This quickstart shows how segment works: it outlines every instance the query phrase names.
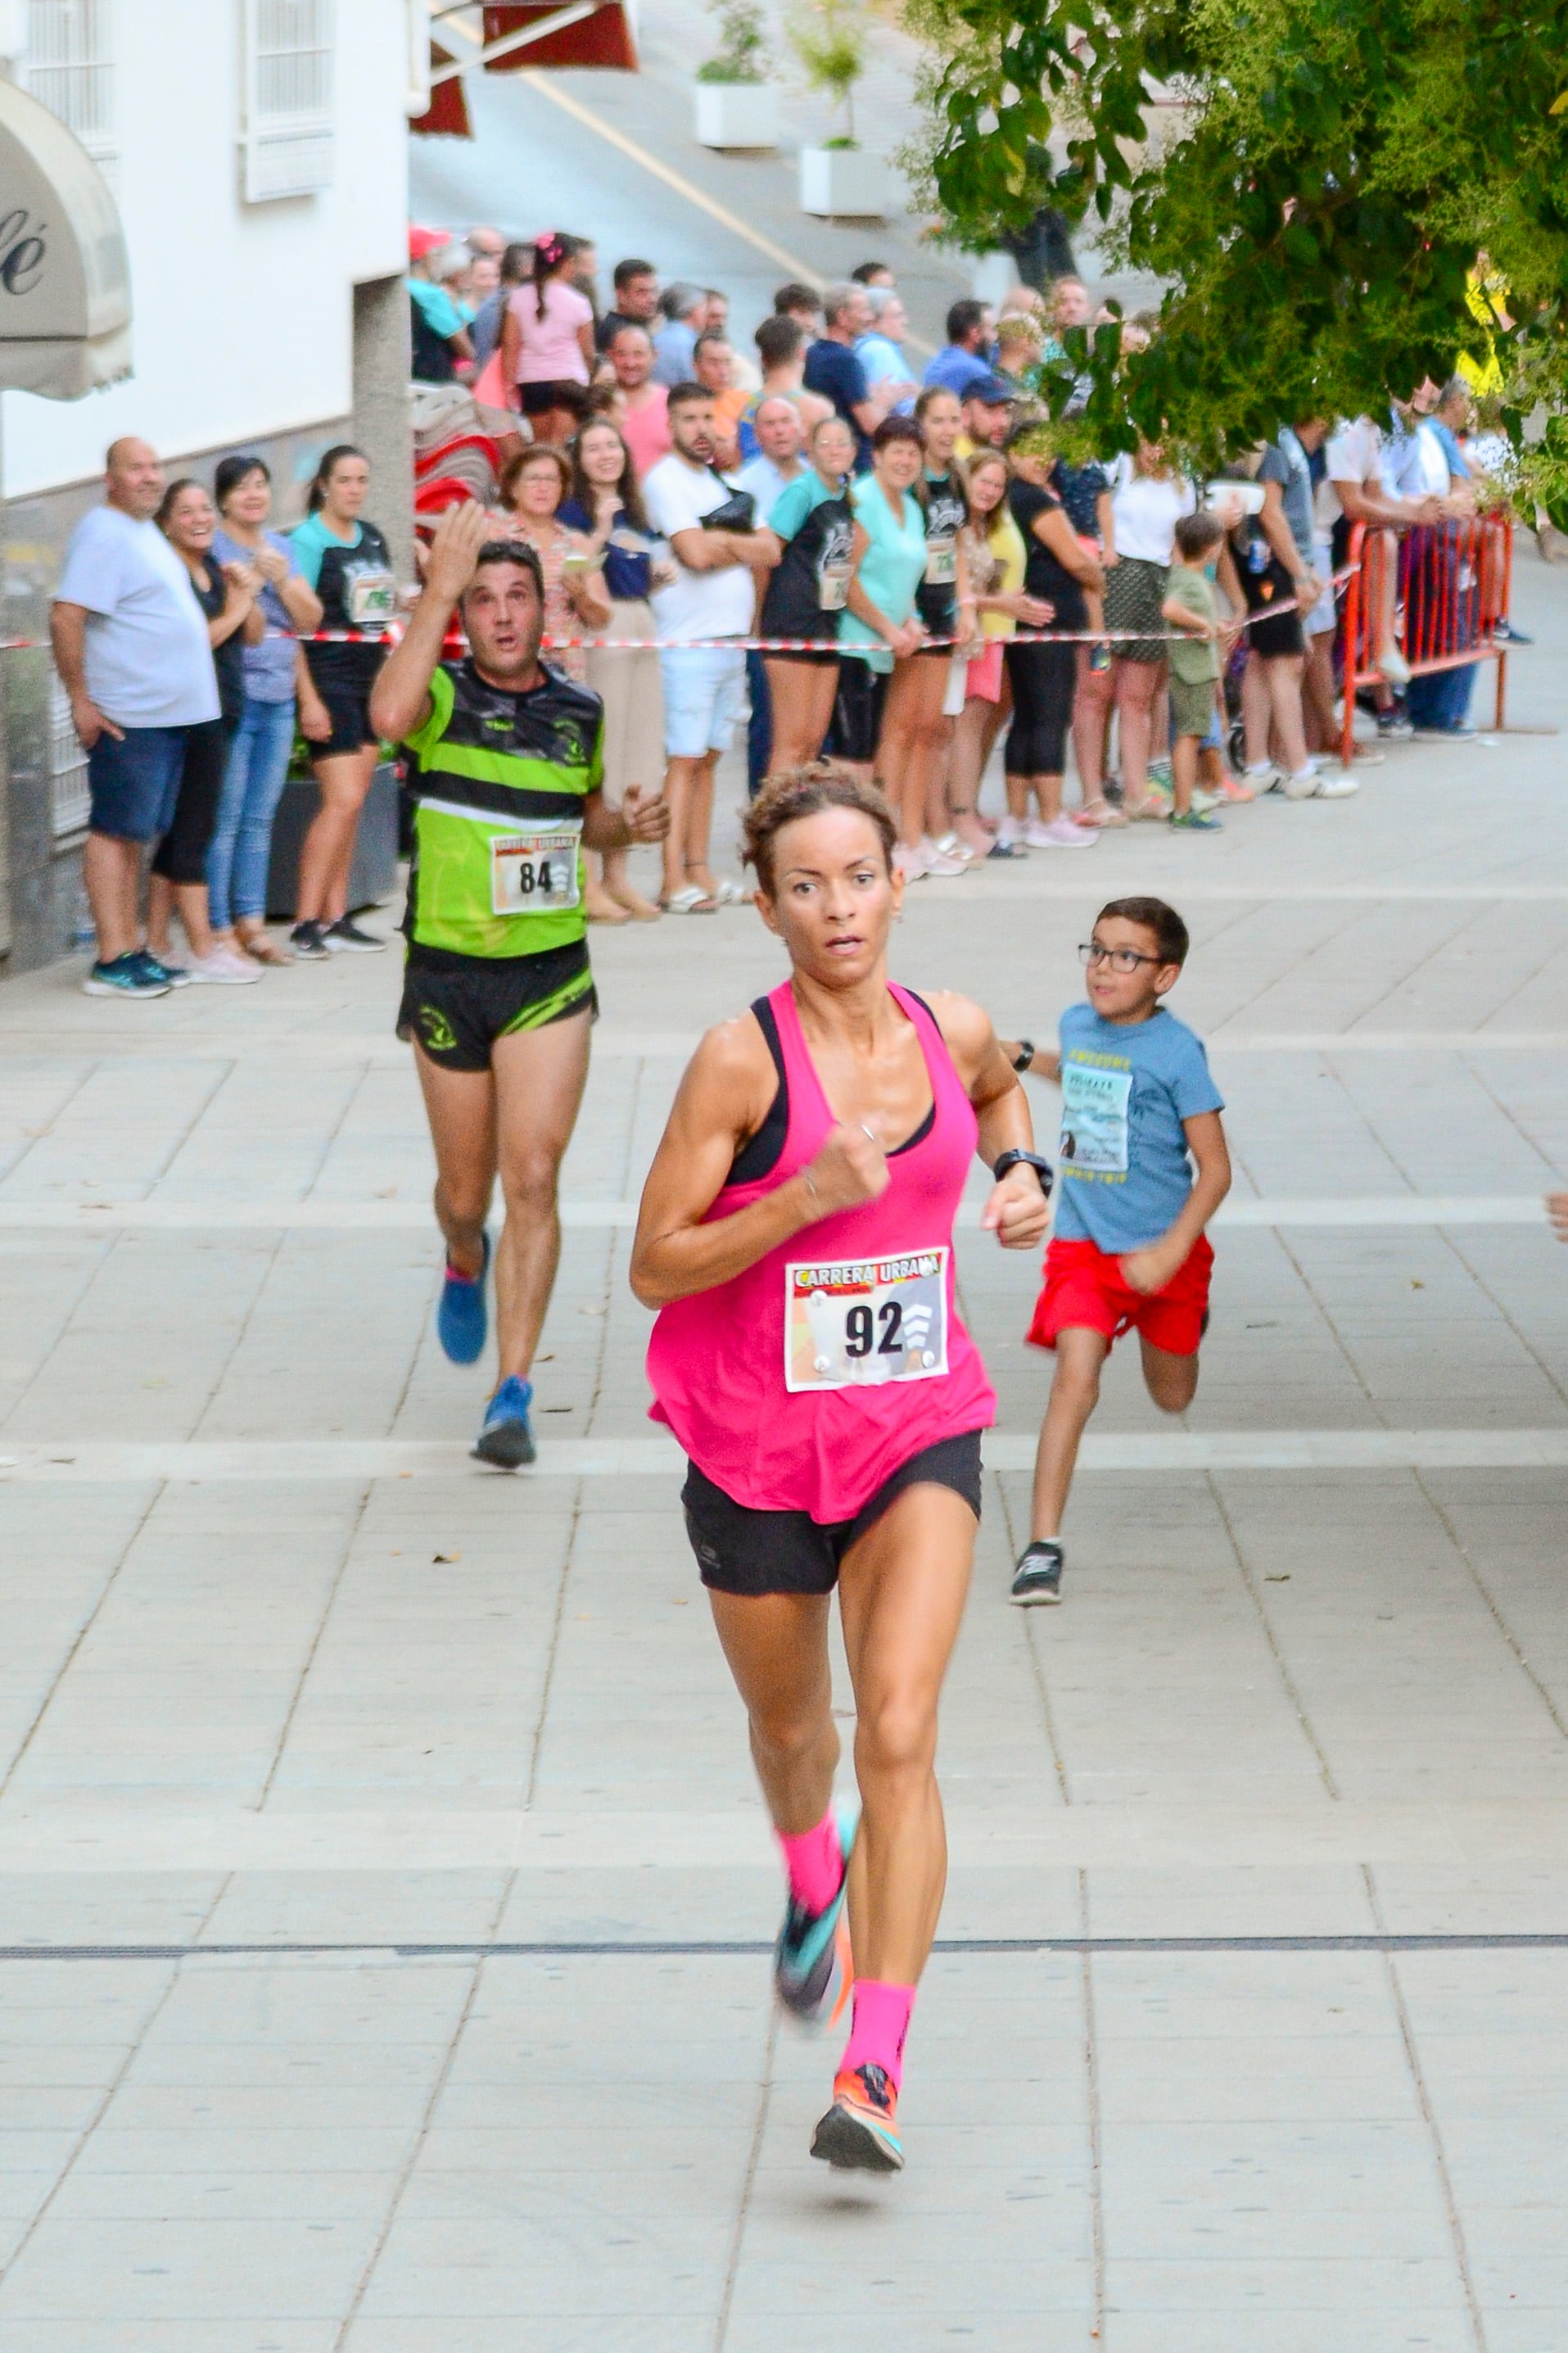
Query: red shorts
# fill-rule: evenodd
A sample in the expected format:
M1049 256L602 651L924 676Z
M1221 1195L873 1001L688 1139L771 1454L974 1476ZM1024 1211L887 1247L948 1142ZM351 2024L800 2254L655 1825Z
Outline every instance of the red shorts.
M1061 1331L1078 1326L1100 1331L1110 1343L1133 1328L1154 1347L1177 1356L1195 1355L1207 1322L1207 1305L1214 1253L1206 1236L1200 1236L1189 1255L1167 1284L1154 1293L1141 1293L1124 1281L1120 1255L1104 1253L1088 1239L1052 1238L1047 1252L1044 1283L1026 1337L1030 1344L1053 1349Z

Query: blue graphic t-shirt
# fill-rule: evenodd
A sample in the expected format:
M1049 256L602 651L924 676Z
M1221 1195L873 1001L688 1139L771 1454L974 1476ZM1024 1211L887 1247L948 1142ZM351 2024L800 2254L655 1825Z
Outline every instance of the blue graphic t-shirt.
M1054 1232L1064 1239L1086 1239L1109 1254L1146 1247L1163 1238L1185 1204L1194 1180L1183 1124L1187 1117L1225 1108L1198 1037L1163 1008L1142 1024L1118 1025L1106 1022L1086 1003L1066 1010L1059 1024L1063 1103Z

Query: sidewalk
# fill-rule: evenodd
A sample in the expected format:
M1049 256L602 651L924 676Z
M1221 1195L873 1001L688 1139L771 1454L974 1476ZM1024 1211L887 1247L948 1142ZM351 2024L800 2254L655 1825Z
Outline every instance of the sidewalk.
M1238 1160L1197 1405L1162 1423L1119 1351L1068 1528L1068 1602L1055 1614L1005 1604L1048 1367L1021 1344L1034 1274L972 1228L959 1239L963 1304L1001 1392L975 1586L943 1715L952 1883L909 2049L906 2176L850 2188L805 2157L835 2053L774 2028L766 1989L780 1886L731 1692L684 1540L669 1446L645 1419L644 1314L625 1282L630 1211L690 1038L778 977L778 951L749 911L594 936L605 1018L566 1179L567 1247L539 1374L542 1472L508 1481L467 1460L486 1383L436 1349L429 1160L406 1053L391 1036L396 959L347 959L140 1006L84 999L69 966L0 987L0 1991L5 2026L0 2343L26 2353L836 2353L868 2344L1006 2353L1560 2353L1568 2331L1568 1615L1564 1609L1568 1265L1532 1205L1568 1168L1568 840L1559 738L1510 735L1492 749L1393 751L1354 802L1237 810L1214 841L1135 832L912 894L895 967L915 984L963 987L1037 1038L1080 987L1074 950L1104 897L1153 888L1188 914L1196 947L1176 1008L1208 1036ZM1568 617L1563 577L1521 563L1520 719L1560 716Z

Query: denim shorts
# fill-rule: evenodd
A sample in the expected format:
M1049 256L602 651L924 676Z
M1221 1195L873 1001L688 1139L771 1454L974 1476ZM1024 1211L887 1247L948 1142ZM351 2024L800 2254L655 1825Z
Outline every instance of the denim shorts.
M105 727L88 754L91 830L102 835L140 842L153 840L167 832L174 819L190 728L180 726L126 729L122 741Z
M666 754L671 758L700 758L710 752L729 750L745 692L745 660L742 649L665 647L659 654L665 706Z

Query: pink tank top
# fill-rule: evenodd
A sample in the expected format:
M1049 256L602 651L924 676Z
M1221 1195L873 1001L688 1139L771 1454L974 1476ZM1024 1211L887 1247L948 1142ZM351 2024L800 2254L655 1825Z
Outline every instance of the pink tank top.
M756 1510L805 1510L820 1525L852 1519L899 1467L938 1440L992 1426L996 1403L981 1358L955 1313L952 1222L977 1142L977 1120L931 1011L910 991L890 984L893 997L916 1028L931 1082L933 1113L914 1138L889 1156L889 1187L878 1200L819 1219L730 1282L668 1305L658 1314L647 1353L653 1418L668 1423L695 1464L735 1502ZM788 1121L775 1166L757 1179L727 1183L707 1214L710 1220L732 1215L786 1182L812 1159L835 1123L801 1030L792 989L786 981L768 997L780 1045Z

